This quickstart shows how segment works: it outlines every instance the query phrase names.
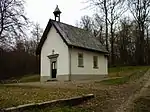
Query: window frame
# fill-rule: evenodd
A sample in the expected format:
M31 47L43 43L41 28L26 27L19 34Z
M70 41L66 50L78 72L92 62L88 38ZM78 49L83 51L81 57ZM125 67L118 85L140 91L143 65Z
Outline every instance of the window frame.
M84 57L83 53L78 53L78 67L84 67ZM82 63L82 64L81 65L81 63Z
M98 65L98 56L93 56L93 67L94 69L98 69L99 68ZM95 67L95 63L96 61L96 65Z

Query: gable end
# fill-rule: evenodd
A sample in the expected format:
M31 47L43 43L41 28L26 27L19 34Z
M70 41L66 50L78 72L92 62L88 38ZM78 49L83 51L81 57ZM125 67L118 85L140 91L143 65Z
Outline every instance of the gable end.
M44 43L47 38L47 36L52 26L54 26L54 27L59 35L61 36L66 45L68 45L68 44L65 39L64 39L62 35L55 25L51 22L51 19L50 19L46 27L42 36L39 44L36 50L36 55L40 55L42 47Z
M45 41L47 38L47 36L52 26L56 29L56 31L60 36L68 47L74 47L87 50L87 51L91 51L95 52L104 53L106 55L108 55L109 54L107 50L106 50L104 46L101 45L98 41L94 39L90 33L86 32L82 29L68 25L64 23L58 22L55 21L50 19L46 27L42 37L36 51L36 55L39 55L41 52L41 50ZM79 33L76 33L77 32ZM82 35L79 35L80 34Z

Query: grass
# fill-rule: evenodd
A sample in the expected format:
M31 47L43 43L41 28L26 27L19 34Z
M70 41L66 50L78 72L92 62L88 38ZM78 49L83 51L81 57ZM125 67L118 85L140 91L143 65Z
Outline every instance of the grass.
M37 87L21 86L7 86L1 85L0 88L0 108L3 108L15 106L22 105L22 104L35 103L46 101L48 101L56 99L66 98L76 96L83 95L89 92L85 91L84 91L76 89L68 89L52 88L43 88Z
M44 88L37 87L21 86L12 86L0 85L0 108L4 108L9 107L16 106L29 103L35 103L52 100L56 99L67 98L75 96L77 96L85 94L94 93L96 96L96 98L92 100L92 105L91 102L87 105L86 106L92 107L94 111L96 104L101 107L97 109L102 109L103 107L108 108L108 102L111 100L107 100L113 98L112 95L112 94L116 95L115 91L114 93L110 91L97 89L87 89L85 88L81 89L73 88L75 89L59 88L48 88L50 87ZM110 68L109 70L109 76L111 76L111 75L110 74L114 73L114 75L112 75L114 78L116 73L120 72L120 78L115 79L111 79L100 82L98 82L99 85L103 84L108 85L114 85L127 83L131 81L134 81L138 79L147 71L148 67L118 67L114 68ZM87 108L83 107L84 108L74 107L60 107L56 108L47 108L43 110L35 109L31 111L26 111L29 112L39 112L86 112L88 111ZM39 80L39 76L35 75L31 76L25 76L21 78L20 77L20 82L35 82ZM106 105L101 105L104 104Z
M133 107L132 112L150 112L150 96L146 96L144 97L140 97L134 101L134 109Z
M120 77L129 75L140 69L141 70L146 69L144 68L149 68L149 66L128 66L124 67L113 67L108 69L109 72L108 76L111 77ZM31 75L26 75L16 79L15 84L17 80L20 82L39 82L40 80L40 75L34 74L35 75L29 74ZM121 79L120 78L116 79L116 81L121 80L125 81L123 80L125 79Z
M50 108L40 109L34 108L36 109L29 110L26 112L90 112L86 109L81 108L77 107L73 107L65 106L63 107L58 107Z
M126 83L129 79L129 77L122 77L124 78L120 77L122 78L110 79L101 81L100 83L108 85L115 85L122 84Z
M108 69L109 73L108 76L111 77L121 77L129 75L139 70L147 69L150 68L150 66L127 66L123 67L113 67Z
M40 80L40 76L38 75L26 75L28 76L24 76L19 79L19 82L39 82Z
M150 85L145 92L139 97L134 101L134 103L133 107L131 111L134 112L150 112Z
M140 69L150 68L150 66L125 66L123 67L112 67L108 69L109 73L120 72L126 72Z
M83 106L72 107L68 106L63 107L59 107L40 109L35 108L30 111L31 110L29 110L25 112L92 112L89 110L95 110L95 106L97 106L97 104L105 102L107 98L110 98L108 92L105 90L96 89L92 88L90 89L85 88L83 89L76 88L72 89L62 88L56 88L48 87L44 88L40 87L20 86L10 86L0 85L0 108L4 108L16 106L24 104L33 103L35 103L47 101L58 99L63 99L72 97L77 96L85 95L86 94L93 93L96 97L93 99L89 101L88 105L81 107Z
M101 81L102 82L95 82L98 83L109 85L119 85L127 83L131 81L134 81L138 79L145 74L145 73L148 69L147 66L146 68L138 69L136 67L136 71L134 68L134 72L131 72L131 74L127 75L117 78L113 78ZM127 69L126 67L127 70L131 70L132 69ZM125 71L125 69L123 70Z
M68 107L62 107L46 108L41 110L35 108L30 111L31 110L25 111L28 112L92 112L89 110L95 110L94 105L97 106L97 104L102 103L106 101L106 98L110 98L108 93L106 90L94 89L90 88L92 89L86 88L82 89L76 88L70 89L64 88L60 88L44 87L46 88L39 87L21 86L10 86L0 85L0 108L4 108L16 106L24 104L33 103L35 103L47 101L58 99L71 98L69 97L79 96L92 93L97 96L93 99L92 98L92 102L88 101L89 102L88 105L86 104L87 107L83 106L72 107L66 106Z
M39 82L40 80L40 75L34 74L29 74L31 75L26 75L17 77L13 77L9 79L0 81L0 83L4 84L13 83L27 82Z

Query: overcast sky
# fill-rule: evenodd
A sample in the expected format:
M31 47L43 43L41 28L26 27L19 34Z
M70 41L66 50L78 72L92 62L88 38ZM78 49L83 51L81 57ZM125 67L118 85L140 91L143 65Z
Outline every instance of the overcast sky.
M62 13L61 14L61 21L68 24L75 25L77 20L80 20L81 16L86 15L92 16L91 15L93 14L92 10L88 9L85 9L85 6L86 8L88 4L82 2L85 2L85 0L26 0L26 9L27 15L30 19L32 21L40 23L41 27L44 28L47 24L47 23L50 18L54 19L54 17L53 12L56 7L57 4Z

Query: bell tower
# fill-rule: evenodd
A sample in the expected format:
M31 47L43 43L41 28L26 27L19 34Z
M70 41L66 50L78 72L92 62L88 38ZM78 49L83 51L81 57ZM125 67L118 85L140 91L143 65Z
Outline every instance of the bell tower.
M58 21L60 22L60 16L61 12L58 7L58 6L57 4L56 8L53 13L54 13L55 19L55 21ZM57 19L58 17L58 20Z

